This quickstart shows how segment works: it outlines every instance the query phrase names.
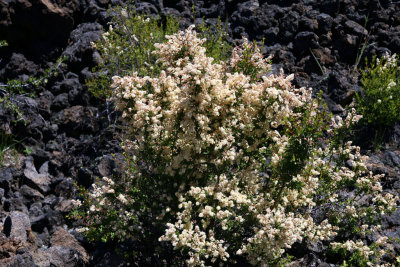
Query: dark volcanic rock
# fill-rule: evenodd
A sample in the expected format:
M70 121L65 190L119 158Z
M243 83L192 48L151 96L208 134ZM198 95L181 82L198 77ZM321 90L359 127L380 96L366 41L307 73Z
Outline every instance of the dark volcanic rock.
M355 95L355 92L359 90L358 86L355 83L345 69L341 69L338 65L334 65L336 70L332 71L329 75L328 82L328 92L332 100L339 104L344 105L350 104L352 100Z
M85 187L89 187L94 181L93 178L93 174L91 170L87 168L80 168L78 171L77 176L77 180L79 184L85 186Z
M144 2L140 2L136 4L136 8L137 12L147 14L157 14L158 12L157 8L152 4L150 3Z
M78 136L82 134L86 134L93 133L97 131L99 126L95 117L97 112L97 109L93 107L75 106L64 110L57 114L56 120L61 130L65 132L70 136Z
M79 11L79 0L73 0L69 1L61 0L56 2L45 0L39 0L35 1L31 0L13 0L9 1L0 1L0 27L1 39L6 39L11 47L16 50L26 53L35 57L43 55L50 52L55 48L65 46L70 32L74 27L77 14Z
M364 36L368 34L368 32L364 27L357 23L353 21L349 20L345 22L345 27L346 25L347 30L354 34L358 35L362 35Z
M330 15L323 13L322 13L317 16L318 26L318 31L322 33L326 33L331 30L332 25L333 21L333 19Z
M80 253L81 259L84 263L88 263L88 256L85 250L78 242L75 237L62 228L59 228L52 236L50 241L52 246L54 247L58 246L59 247L65 247L76 251Z
M3 237L5 236L0 236L0 250L1 254L0 259L0 266L17 266L26 267L31 266L35 267L38 266L34 263L32 255L26 252L26 248L24 243L17 239L9 238Z
M100 176L104 177L104 176L108 177L109 176L121 174L122 170L126 167L125 157L121 154L118 153L113 156L109 155L103 157L97 167L97 170L96 174L100 174Z
M382 159L383 157L384 163L393 167L397 167L400 168L400 155L392 151L388 151L384 153Z
M75 184L74 186L74 181L72 178L68 177L64 178L62 178L60 182L56 185L54 190L55 192L58 196L67 197L69 198L72 197L75 192L76 188Z
M8 237L10 237L11 233L12 225L12 221L10 216L7 216L3 223L3 233Z
M17 53L13 53L9 61L5 67L1 72L0 70L0 77L5 80L10 79L22 78L24 74L25 75L36 75L38 70L38 66L34 63L33 62L26 59L24 55Z
M114 5L122 1L116 0L86 0L84 1L80 1L81 5L81 9L83 14L83 20L86 21L94 21L99 20L103 25L107 25L105 24L110 21L111 17L107 14L106 9L108 8L109 4Z
M79 81L78 77L79 76L71 72L66 74L66 78L63 80L55 83L53 87L51 89L52 93L56 94L67 93L68 93L73 90L81 90L82 86Z
M49 118L51 113L50 108L54 98L54 95L49 91L46 91L42 92L37 100L38 107L40 114L46 118Z
M42 233L44 228L49 225L49 221L48 216L42 214L36 217L32 218L31 223L32 224L31 227L35 232Z
M400 53L400 35L399 37L395 37L392 39L391 40L388 46L392 52L396 53Z
M88 67L94 66L96 61L93 57L94 50L92 47L91 42L98 40L103 32L103 29L101 25L97 23L83 23L76 28L71 34L70 38L72 43L67 47L62 55L67 57L67 63L70 67L70 68L78 73L83 69L83 67L90 66Z
M51 110L55 111L59 111L68 107L69 107L68 96L68 94L67 93L64 93L57 95L54 99L51 105Z
M39 59L55 57L62 53L68 59L58 69L59 76L49 78L49 83L38 88L29 87L28 91L37 93L37 97L17 96L14 101L22 111L26 122L15 122L16 117L0 107L0 128L6 132L17 133L33 150L24 167L0 169L0 218L3 222L3 233L0 237L0 246L7 259L7 265L0 259L0 265L25 266L113 266L123 262L121 257L116 254L114 248L104 249L96 245L92 252L92 262L88 262L89 256L79 242L87 242L82 238L78 241L62 228L67 224L64 216L72 207L71 200L78 194L74 182L89 188L96 176L119 175L124 168L124 162L119 145L117 120L120 115L112 110L110 102L92 99L83 81L93 76L90 70L102 60L99 53L94 50L91 43L99 39L114 15L106 12L108 4L114 5L120 0L53 0L0 0L0 40L6 39L11 46L0 49L0 80L4 83L6 79L15 78L26 81L30 75L40 75L49 63L38 64ZM218 16L227 21L228 30L233 36L235 43L243 36L260 41L265 37L264 54L274 54L272 72L276 74L282 67L286 73L295 73L295 86L313 87L315 92L322 89L331 112L342 114L345 106L353 101L354 94L359 88L357 67L361 67L364 57L380 56L387 52L400 52L400 6L391 1L315 0L296 1L282 0L203 0L195 1L149 0L135 2L136 10L141 13L181 16L181 26L186 27L194 22L201 23L204 16L208 24L215 25ZM400 162L398 151L389 150L375 157L380 164L370 169L376 173L383 173L390 177L384 180L384 190L400 190L400 184L397 178ZM328 266L323 257L324 247L317 243L293 245L295 260L292 266ZM385 222L394 237L399 236L398 211L392 216L387 218ZM393 140L399 140L400 129L393 129ZM30 228L38 241L31 241ZM361 64L355 67L357 56L361 59ZM361 55L360 48L366 43L365 51ZM197 13L192 15L192 2Z
M397 209L394 213L386 218L386 223L388 223L390 227L391 226L400 226L400 209Z
M309 52L309 49L314 49L319 47L318 40L318 36L312 32L300 32L295 36L294 41L294 49L298 54L307 53Z
M115 163L111 156L107 156L102 158L98 166L98 170L101 176L109 176L114 173Z

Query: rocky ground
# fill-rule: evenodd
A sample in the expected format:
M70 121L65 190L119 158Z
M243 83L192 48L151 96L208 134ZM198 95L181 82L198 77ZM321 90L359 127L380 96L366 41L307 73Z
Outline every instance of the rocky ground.
M49 79L48 83L35 89L35 98L23 93L12 101L23 111L23 120L18 120L15 113L0 108L0 130L6 133L12 133L31 149L28 153L17 155L7 155L0 173L0 266L115 266L123 261L116 253L113 245L89 245L71 226L65 217L72 206L71 200L76 196L75 183L89 187L96 177L109 175L118 172L122 163L116 123L118 117L106 103L90 95L84 81L92 76L91 70L101 58L89 43L99 39L111 18L106 11L107 6L118 4L118 0L8 0L0 2L0 40L7 40L9 46L0 48L0 86L10 79L27 80L30 75L40 75L51 65L57 70L58 75ZM316 90L322 90L332 112L339 115L353 99L355 92L359 90L359 74L357 70L357 59L382 54L387 51L400 54L400 2L385 0L306 0L300 1L278 0L242 0L192 1L149 0L136 2L137 11L153 14L169 14L180 16L182 27L192 24L192 5L194 4L197 18L206 18L208 23L216 23L218 16L227 21L232 38L239 39L243 35L256 40L265 39L264 54L274 54L273 63L284 69L286 73L295 73L295 85L300 86L309 86ZM362 129L360 143L365 153L371 156L370 168L375 172L387 174L384 183L384 187L400 196L400 125L388 130L387 146L380 152L372 152L367 136L373 136L373 129ZM330 266L320 258L321 247L306 247L294 265L301 266ZM392 237L400 237L400 209L384 221L383 230ZM64 63L55 66L55 61L61 55L67 57ZM395 253L400 254L400 243L393 243ZM364 45L364 54L359 53Z

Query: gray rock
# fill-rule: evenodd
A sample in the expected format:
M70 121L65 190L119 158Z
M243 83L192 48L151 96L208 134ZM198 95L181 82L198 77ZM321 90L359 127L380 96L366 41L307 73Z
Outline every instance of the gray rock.
M345 22L345 26L347 30L354 34L358 35L362 35L363 36L368 34L368 31L362 26L354 21L350 20L349 20Z
M102 158L98 166L98 170L101 176L108 176L112 174L115 167L115 163L111 156L106 156Z
M33 162L33 158L28 156L25 162L25 167L24 174L28 181L28 185L32 187L37 187L34 189L39 189L40 191L45 193L49 191L50 189L51 178L48 172L48 161L43 164L38 172Z
M141 13L150 14L156 14L158 13L157 9L153 4L144 2L140 2L136 4L136 8L137 12Z
M322 13L317 16L318 26L318 30L325 33L329 31L330 31L331 27L332 27L333 19L330 15L323 13Z
M67 93L64 93L57 95L54 99L51 105L51 110L58 111L66 108L69 107L69 103L68 101L69 97Z
M383 157L384 163L389 165L393 167L400 167L400 156L394 152L392 151L388 151L384 153Z
M394 213L386 218L386 220L390 227L391 226L400 226L400 209L397 209Z
M44 91L37 100L38 106L38 108L42 115L47 117L48 116L50 115L50 108L54 98L54 95L49 91Z
M13 180L12 168L8 168L0 170L0 188L3 188L5 191L6 194L10 189L11 187L12 178Z
M13 53L9 62L4 69L3 69L1 74L5 76L6 78L11 79L19 78L22 75L33 75L37 74L38 66L31 61L27 60L24 55L15 53Z
M59 228L52 236L50 241L52 246L57 246L66 247L77 251L81 254L83 262L87 262L88 260L88 255L86 251L79 243L74 236L62 228Z
M22 253L24 254L19 254L14 256L6 266L9 267L39 267L39 266L35 264L34 259L30 253Z
M32 204L29 209L29 215L32 222L32 218L39 217L37 216L43 215L42 207L43 207L42 203L40 202L36 202Z
M42 194L37 190L33 189L26 185L22 185L19 191L26 201L25 204L28 204L37 201L43 200L44 198L43 194Z
M18 239L22 241L27 241L27 230L30 231L31 224L30 223L29 216L26 214L22 212L18 211L13 211L6 219L4 223L7 225L7 231L6 235L8 234L9 237Z
M52 93L57 94L57 95L63 93L68 93L73 90L76 89L80 90L82 89L82 85L80 83L77 75L73 73L68 73L67 76L68 77L60 82L56 82L54 85L51 89Z
M49 257L49 260L50 266L59 267L70 267L85 266L85 262L81 253L77 250L72 248L61 246L53 246L46 250L46 251Z
M58 211L65 213L71 211L74 207L74 203L73 205L72 200L68 199L63 199L55 206L55 210Z

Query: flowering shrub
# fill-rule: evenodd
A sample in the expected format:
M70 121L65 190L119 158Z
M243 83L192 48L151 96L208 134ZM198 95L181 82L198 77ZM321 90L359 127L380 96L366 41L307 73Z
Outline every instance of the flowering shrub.
M154 53L161 68L160 75L153 77L136 74L131 76L113 77L113 95L117 105L128 125L123 143L131 166L122 178L113 181L108 179L87 195L85 214L89 220L85 231L88 236L101 235L106 240L114 238L121 240L160 236L159 241L168 242L182 254L187 266L197 266L233 262L243 257L252 264L257 265L277 263L294 243L305 241L323 241L335 247L348 246L355 250L368 251L368 247L358 239L367 232L375 229L376 219L395 207L396 198L383 192L379 181L382 176L369 173L358 147L341 140L342 132L360 118L353 109L344 120L340 117L332 118L319 99L313 100L309 89L292 87L293 75L268 75L269 64L255 44L244 40L242 45L234 49L228 62L216 62L206 55L206 50L202 45L205 41L191 28L166 37L168 42L157 44ZM360 252L366 263L372 260L379 262L379 258L374 254ZM322 210L323 219L312 216L316 209Z
M366 69L362 71L362 76L361 80L363 87L362 94L357 94L357 111L363 115L363 120L368 123L383 127L391 126L396 121L398 121L400 112L400 69L398 63L399 59L396 54L391 55L387 54L381 58L374 57L371 63L367 64Z
M111 91L112 76L123 76L130 75L135 72L142 76L148 75L153 76L159 75L160 69L158 64L156 64L157 57L152 53L155 49L155 44L166 41L165 36L178 32L179 26L179 19L172 16L167 16L163 18L138 14L130 0L127 4L110 9L109 12L113 14L113 19L108 30L104 33L100 39L92 44L101 56L101 60L98 66L93 68L94 78L86 81L90 92L97 97L106 98L111 96ZM217 60L225 60L229 54L230 46L227 40L227 33L223 27L219 19L215 27L210 27L203 23L198 27L202 36L210 37L204 45L207 47L207 54Z

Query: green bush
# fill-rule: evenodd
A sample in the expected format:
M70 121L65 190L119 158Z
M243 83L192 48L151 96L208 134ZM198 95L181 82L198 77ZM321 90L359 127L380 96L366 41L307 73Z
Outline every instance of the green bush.
M356 95L357 99L357 110L363 117L363 122L380 128L384 128L392 125L399 120L400 112L400 69L398 65L399 57L395 54L391 56L388 54L381 58L377 58L374 56L371 62L367 62L366 67L362 72L362 76L361 80L362 86L362 93Z
M369 251L369 247L360 240L366 232L375 229L376 220L395 207L396 199L393 195L383 193L380 183L381 175L372 175L365 166L365 159L351 142L344 142L341 136L359 118L353 109L344 120L340 117L332 118L320 100L313 100L311 90L292 86L293 75L267 75L270 66L256 45L245 40L242 45L235 48L227 62L215 62L213 58L207 56L204 42L192 28L166 37L166 42L154 45L154 55L160 71L155 75L142 76L137 71L126 77L113 76L113 98L127 125L123 146L126 152L129 167L122 177L106 177L90 190L83 192L83 201L75 201L82 207L70 215L84 221L83 232L92 240L137 240L150 246L154 254L166 244L172 245L188 266L235 263L239 258L255 265L275 264L290 256L286 254L294 243L305 241L320 241L337 248L344 246L349 251ZM368 253L360 253L364 261L379 263L379 257ZM311 215L315 209L327 210L322 214L326 217L315 220ZM385 244L377 244L380 250Z
M164 25L160 18L151 18L143 15L139 15L131 8L125 8L119 7L111 10L115 15L108 31L103 34L102 38L93 44L101 56L102 62L92 70L98 75L93 79L87 81L88 87L90 92L97 97L106 98L111 96L111 90L112 76L117 75L130 75L134 72L138 72L142 75L153 75L159 72L159 67L155 63L156 59L152 53L154 50L154 44L165 41L165 35L177 32L179 26L177 18L167 17Z

